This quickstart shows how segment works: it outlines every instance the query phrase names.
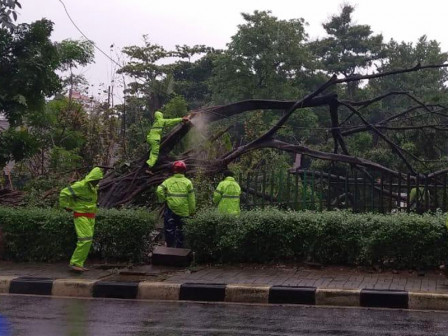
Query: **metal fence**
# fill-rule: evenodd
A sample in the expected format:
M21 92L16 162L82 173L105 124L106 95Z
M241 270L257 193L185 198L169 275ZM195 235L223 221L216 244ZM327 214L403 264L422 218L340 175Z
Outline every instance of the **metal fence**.
M437 176L401 174L400 176L388 175L380 172L370 171L361 172L354 170L331 172L306 170L290 171L280 170L278 171L262 171L245 175L241 174L237 177L243 191L241 200L242 208L249 209L256 207L275 206L284 209L303 210L308 209L320 211L324 210L347 209L356 212L374 212L387 213L401 211L422 213L439 209L445 212L448 208L447 189L447 178L446 173Z

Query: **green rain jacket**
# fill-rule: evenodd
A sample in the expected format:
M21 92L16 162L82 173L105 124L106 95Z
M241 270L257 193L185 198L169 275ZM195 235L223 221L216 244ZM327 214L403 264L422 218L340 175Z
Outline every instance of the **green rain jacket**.
M62 208L67 208L71 209L75 212L82 213L97 213L97 203L98 195L97 197L98 186L93 186L90 182L103 179L103 173L99 167L95 167L90 172L83 180L79 181L64 189L60 192L59 201L59 206Z
M165 180L162 184L158 186L156 191L159 202L166 202L168 207L178 216L185 217L193 215L196 209L196 201L192 182L182 174L178 173Z
M213 200L214 204L218 204L218 209L221 213L234 214L240 214L240 199L241 189L239 185L233 177L228 176L224 180L220 182L217 188L214 193Z
M420 203L424 203L425 201L425 197L426 197L430 198L430 194L428 190L426 190L426 196L425 195L425 191L424 187L419 187L418 189L419 195L418 200ZM411 188L409 200L410 198L410 203L413 203L417 201L416 197L417 195L417 188L413 187L415 188Z
M159 111L156 111L154 115L155 120L147 136L147 141L154 140L160 140L161 138L162 132L164 127L166 126L170 126L175 125L181 122L182 118L163 119L163 113Z

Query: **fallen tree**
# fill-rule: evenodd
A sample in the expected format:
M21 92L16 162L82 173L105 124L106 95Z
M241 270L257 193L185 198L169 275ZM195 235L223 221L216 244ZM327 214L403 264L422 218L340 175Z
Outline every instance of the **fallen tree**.
M397 177L407 178L405 173L417 174L413 161L424 162L396 144L385 134L384 130L404 131L410 129L436 128L441 131L448 131L448 123L390 126L392 121L397 122L405 120L409 113L416 111L448 118L445 107L437 105L426 105L408 92L392 91L365 101L341 101L336 94L325 92L339 84L366 80L429 69L448 67L448 64L422 66L419 64L415 67L388 72L365 75L358 75L340 79L334 76L314 91L297 101L255 100L248 100L226 105L210 107L196 110L191 122L177 126L162 139L159 160L153 169L154 175L145 174L147 155L132 163L130 169L123 173L113 170L108 172L100 185L100 205L107 208L115 207L132 202L135 197L152 187L161 183L170 173L170 166L174 160L183 160L187 163L189 175L200 173L206 175L214 175L226 169L228 165L247 153L265 148L275 148L283 151L305 155L318 159L349 164L352 168L360 170L368 175L367 168L372 168ZM208 160L198 155L202 148L192 148L174 158L172 152L176 144L180 142L195 125L213 123L243 113L256 110L277 110L282 112L282 116L270 129L254 140L236 147L224 154ZM293 144L278 140L274 137L297 109L321 107L327 105L331 120L331 135L333 139L333 152L319 151L303 145ZM400 172L372 161L351 155L344 138L358 132L370 132L386 143L390 149L402 162L407 168L407 172ZM376 123L369 123L360 111L374 103L392 96L406 96L414 105L407 109ZM341 107L350 111L350 116L340 123L340 113ZM345 125L349 118L358 118L360 124L355 126ZM433 177L444 172L438 171L428 175Z
M22 204L24 196L23 192L19 191L16 191L8 189L0 189L0 205L7 206L18 206Z

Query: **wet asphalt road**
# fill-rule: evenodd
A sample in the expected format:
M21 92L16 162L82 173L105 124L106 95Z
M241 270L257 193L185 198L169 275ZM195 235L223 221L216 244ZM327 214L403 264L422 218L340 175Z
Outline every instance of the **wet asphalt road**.
M12 335L60 336L67 335L73 336L102 335L252 335L417 335L448 335L448 312L432 312L343 308L334 308L302 306L218 304L175 302L158 302L130 301L106 299L72 299L30 296L0 295L0 313L8 322L12 328Z

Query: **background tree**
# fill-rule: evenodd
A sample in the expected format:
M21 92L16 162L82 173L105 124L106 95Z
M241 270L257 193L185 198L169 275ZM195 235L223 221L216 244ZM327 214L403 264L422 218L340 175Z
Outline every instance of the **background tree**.
M173 92L173 78L168 65L166 64L166 60L172 56L173 52L165 50L162 46L156 44L152 44L145 34L143 47L135 46L131 46L123 48L123 53L127 55L131 60L117 72L131 76L135 81L128 84L128 93L135 95L142 98L145 106L151 118L153 113L167 102L171 93Z
M94 62L94 47L92 42L87 40L75 40L67 39L55 44L58 50L60 66L59 65L59 70L69 72L67 76L63 78L63 86L68 88L69 101L71 101L73 91L76 87L78 91L83 92L80 86L86 86L87 82L84 76L79 74L75 74L74 71L79 66L85 66Z
M45 97L55 94L61 88L59 78L55 72L59 64L57 49L49 39L54 25L49 20L41 20L30 24L21 24L11 32L5 29L0 29L0 109L6 117L10 125L9 130L0 134L0 145L1 151L0 168L11 159L20 160L34 152L36 148L35 143L27 133L26 127L16 128L22 124L25 118L32 113L41 113L45 107Z
M354 7L346 4L342 6L340 15L333 15L328 22L324 23L323 27L328 35L328 37L314 41L310 45L321 64L322 69L328 74L334 74L341 75L347 78L356 74L362 73L369 69L377 61L385 57L385 53L383 49L383 38L381 34L373 35L370 25L357 25L352 22L352 15ZM359 83L355 82L348 82L346 88L346 94L349 99L354 98L356 88Z
M434 162L439 159L446 160L446 134L442 128L448 121L441 106L447 106L447 89L445 84L448 79L448 70L442 67L431 71L400 74L391 78L386 77L372 80L365 90L374 95L378 95L382 92L400 92L404 94L391 96L376 104L366 109L365 114L370 122L375 123L391 117L401 110L405 114L411 128L403 132L385 131L395 143L405 148L412 154L423 160L418 163L420 170L444 166L444 162ZM385 47L388 57L381 61L378 66L379 71L384 72L399 68L411 67L420 64L444 64L448 59L448 54L441 51L440 44L433 40L428 40L426 36L421 36L416 43L403 42L399 43L392 39ZM393 119L382 126L401 127L399 119ZM373 138L376 149L373 153L387 151L381 146L376 146L378 138ZM418 98L411 105L408 94ZM388 152L389 162L394 160L393 154ZM395 168L401 167L395 157ZM426 127L418 128L424 124ZM375 155L370 158L375 160ZM428 160L432 162L424 162Z
M176 46L176 54L180 58L171 65L174 82L174 94L184 97L188 104L190 109L195 109L208 104L211 100L211 96L212 92L209 86L209 82L212 76L215 61L222 51L211 48L201 45L191 47L185 46Z
M212 99L214 104L222 104L234 101L257 98L272 99L294 99L316 84L315 62L308 47L304 19L280 20L268 11L255 11L251 14L243 13L244 24L238 26L238 31L231 39L227 49L216 58L211 83ZM243 115L239 115L222 122L222 127L235 126L230 129L231 140L235 145L246 141L273 124L277 114L269 111L256 111ZM285 165L289 158L271 150L266 150L259 155L251 153L238 164L244 170L259 167L268 166L273 162ZM300 142L305 139L296 132L308 121L317 119L313 111L303 111L302 117L308 114L309 118L295 117L287 129L283 129L280 135L292 141Z
M305 89L309 74L313 69L313 61L306 44L307 35L304 27L305 23L304 19L281 20L271 15L269 11L256 11L252 14L242 13L245 23L238 26L238 32L232 37L227 49L216 59L211 86L213 93L213 103L218 104L253 98L282 99L296 97Z
M17 8L21 8L21 4L16 0L0 0L0 26L1 28L9 30L11 32L14 30L15 26L13 22L17 20Z

